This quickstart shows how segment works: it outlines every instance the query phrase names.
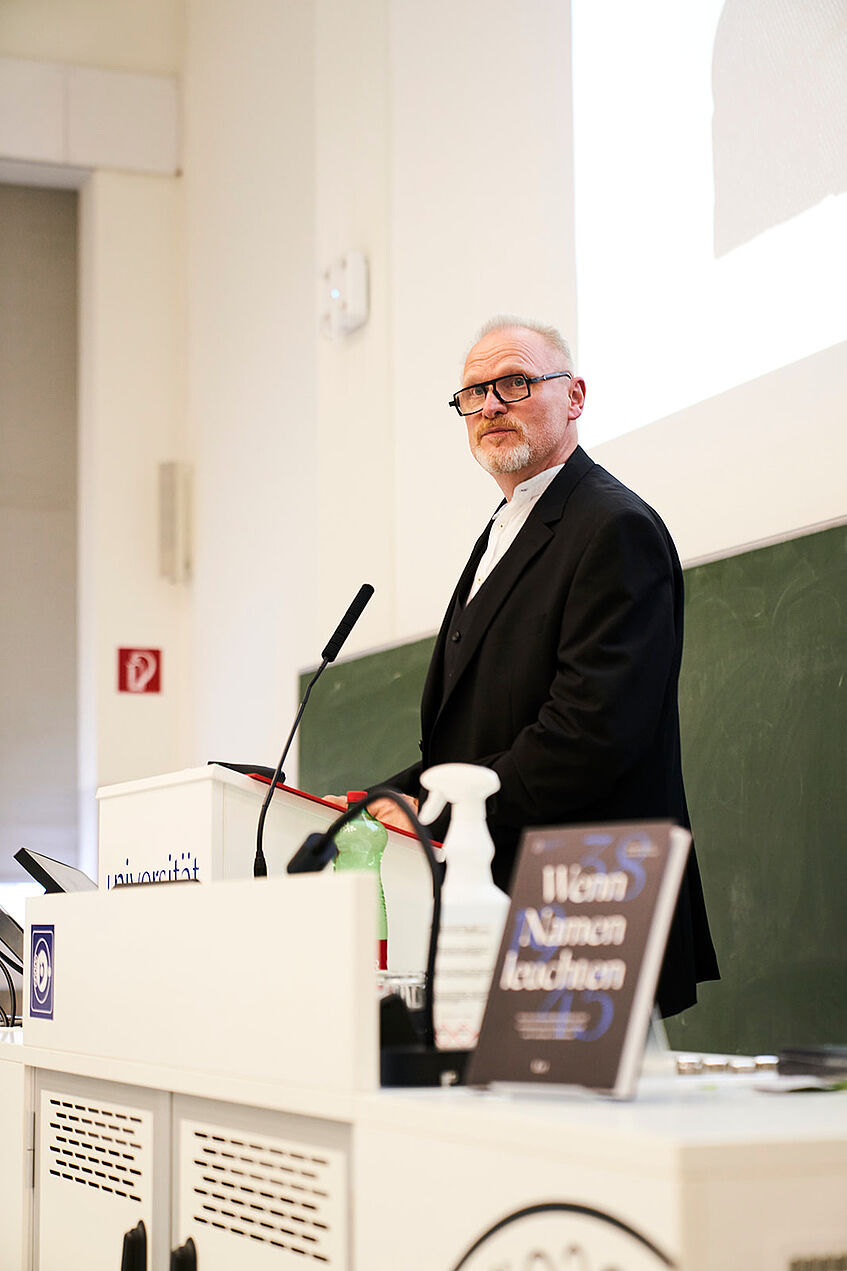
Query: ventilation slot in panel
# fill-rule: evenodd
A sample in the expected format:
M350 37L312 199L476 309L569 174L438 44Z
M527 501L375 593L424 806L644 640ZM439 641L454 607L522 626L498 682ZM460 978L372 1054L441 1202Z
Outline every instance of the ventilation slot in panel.
M45 1092L43 1105L45 1161L51 1177L141 1203L144 1187L145 1128L143 1115L131 1109L120 1110L90 1101Z
M311 1147L264 1136L233 1134L215 1127L195 1125L185 1127L184 1145L189 1155L186 1164L194 1222L204 1226L297 1255L297 1264L331 1268L346 1266L342 1256L346 1237L346 1169L344 1153L333 1148Z

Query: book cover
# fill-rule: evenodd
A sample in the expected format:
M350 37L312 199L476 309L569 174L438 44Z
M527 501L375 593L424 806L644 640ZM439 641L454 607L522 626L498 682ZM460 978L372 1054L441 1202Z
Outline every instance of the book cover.
M630 1098L637 1082L661 964L690 842L688 832L666 822L528 830L524 833L510 907L476 1051L470 1059L467 1083L536 1082L575 1085Z

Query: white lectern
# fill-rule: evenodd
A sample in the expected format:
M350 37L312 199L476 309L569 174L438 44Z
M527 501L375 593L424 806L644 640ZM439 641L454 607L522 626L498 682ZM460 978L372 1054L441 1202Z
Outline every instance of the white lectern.
M190 882L35 898L27 906L27 989L24 1030L0 1030L0 1271L118 1271L123 1233L144 1220L150 1271L166 1271L170 1249L194 1240L199 1270L474 1271L627 1267L627 1271L824 1271L847 1263L847 1092L809 1095L762 1093L743 1077L647 1079L631 1104L538 1090L378 1090L377 1006L373 967L373 880L353 875L284 876L283 863L298 842L269 842L269 879L226 877L249 869L259 792L244 777L204 770L131 786L104 796L104 869L114 875L118 851L142 874L176 851L196 856L202 885ZM183 799L201 808L202 834L181 811ZM234 828L243 812L246 847Z
M196 879L201 881L252 877L258 815L267 790L266 784L216 764L112 786L99 789L99 887L107 890L117 884ZM388 957L390 971L417 972L425 968L431 914L431 881L424 854L413 835L391 828L382 867L389 927ZM265 824L264 847L269 877L283 877L288 861L309 833L325 831L340 811L320 798L287 787L276 789Z

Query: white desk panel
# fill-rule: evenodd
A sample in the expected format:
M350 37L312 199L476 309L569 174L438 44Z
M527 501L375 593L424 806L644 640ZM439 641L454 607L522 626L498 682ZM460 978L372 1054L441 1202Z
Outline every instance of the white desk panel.
M147 886L32 898L27 906L27 933L34 923L54 928L53 1018L35 1018L25 1001L24 1037L27 1044L62 1052L273 1082L314 1091L372 1090L378 1083L377 1002L374 979L374 884L367 876L302 875L268 879ZM32 960L27 936L26 964Z

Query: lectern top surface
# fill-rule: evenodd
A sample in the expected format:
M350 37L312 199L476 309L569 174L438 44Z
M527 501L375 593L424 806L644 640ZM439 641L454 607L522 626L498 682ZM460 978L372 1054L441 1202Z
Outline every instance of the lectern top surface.
M98 788L96 798L101 799L170 786L184 785L204 781L218 781L246 788L252 784L250 779L216 764L205 765L109 785Z

